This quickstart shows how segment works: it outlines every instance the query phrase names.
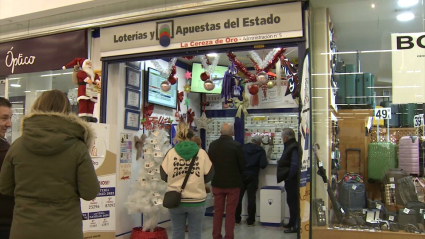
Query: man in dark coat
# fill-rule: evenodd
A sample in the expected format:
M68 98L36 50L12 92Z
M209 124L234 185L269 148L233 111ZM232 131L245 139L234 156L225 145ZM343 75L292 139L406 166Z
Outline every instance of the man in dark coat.
M236 224L241 224L242 201L246 190L248 199L248 214L247 223L248 227L255 226L256 204L256 193L258 189L259 179L259 174L260 168L263 169L267 167L268 163L266 154L265 150L261 147L262 141L262 137L259 135L253 135L251 142L253 143L248 143L243 146L244 157L246 165L244 173L242 177L243 184L241 188L238 206L236 212Z
M226 208L225 234L225 239L234 239L235 214L238 203L240 191L240 187L242 186L242 175L245 169L245 162L241 144L232 139L234 132L232 124L224 123L221 128L221 137L211 143L208 152L210 159L214 166L215 174L212 180L212 190L214 197L214 209L213 232L213 239L222 239L223 237L221 233L224 210Z
M0 170L3 163L6 154L10 147L9 143L6 141L5 136L7 129L11 127L12 125L11 119L12 115L11 103L6 99L0 96ZM13 197L7 196L0 194L0 239L9 239L9 233L12 222L13 215L14 201Z
M283 231L286 233L295 233L298 231L299 211L299 197L298 176L299 164L298 157L299 149L298 143L295 138L295 133L291 128L286 128L282 130L282 136L284 144L284 150L282 154L281 158L278 163L277 174L277 182L279 183L285 180L285 187L287 198L287 203L289 208L290 214L290 218L289 223L283 226L290 229Z

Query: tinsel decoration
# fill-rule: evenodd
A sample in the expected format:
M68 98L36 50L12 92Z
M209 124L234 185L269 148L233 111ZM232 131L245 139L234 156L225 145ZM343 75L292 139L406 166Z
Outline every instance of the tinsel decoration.
M209 65L209 61L206 55L202 55L200 56L201 60L202 66L208 76L212 75L214 73L215 69L218 64L220 58L220 54L216 54L218 55L214 58L214 60L211 65Z
M259 69L263 69L267 67L269 63L273 60L273 57L282 49L280 48L275 48L269 52L263 60L261 58L255 51L249 51L250 58L256 63ZM279 60L279 57L278 58Z
M154 105L148 105L146 102L143 108L143 117L146 118L150 117L152 114L154 109Z
M178 58L172 58L168 63L168 65L166 69L163 68L157 60L153 60L151 61L154 66L154 68L160 72L161 76L168 78L172 72L173 69L176 63L177 59Z
M137 151L136 158L136 160L140 159L142 156L143 147L144 147L147 136L144 134L139 138L138 136L134 136L134 144Z
M131 192L127 199L125 206L127 209L129 214L138 214L143 213L144 217L143 224L143 231L153 231L156 227L158 225L159 213L164 213L169 212L167 208L163 207L162 202L165 193L167 189L167 184L161 180L160 171L160 166L164 156L171 147L168 133L164 130L154 129L150 133L143 148L144 156L144 160L139 171L138 179L136 181L131 187Z
M185 56L181 58L185 59L190 60L194 59L195 56Z
M178 91L177 98L177 109L180 113L181 110L180 105L183 100L184 96L184 92L182 92Z
M187 124L190 126L188 127L192 127L192 124L194 120L195 112L192 111L192 109L189 109L187 112L186 116L187 118Z
M230 51L227 55L229 59L237 68L239 72L240 72L248 78L244 83L251 82L255 82L256 80L256 76L250 73L244 65L243 63L242 63L237 59L235 54L231 52Z

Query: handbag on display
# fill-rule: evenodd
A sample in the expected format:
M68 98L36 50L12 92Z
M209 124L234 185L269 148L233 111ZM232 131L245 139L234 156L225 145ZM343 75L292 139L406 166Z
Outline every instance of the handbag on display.
M198 153L196 153L191 160L190 165L189 167L182 185L180 191L169 191L165 193L164 197L163 206L170 209L175 208L176 208L180 205L182 193L185 187L192 170L194 165L195 159L196 158Z

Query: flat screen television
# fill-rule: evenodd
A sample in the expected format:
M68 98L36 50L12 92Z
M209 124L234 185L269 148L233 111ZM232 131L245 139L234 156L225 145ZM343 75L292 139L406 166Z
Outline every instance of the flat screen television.
M194 92L202 93L215 94L221 94L223 78L226 71L227 71L228 67L220 66L216 66L214 73L210 76L210 79L214 82L215 86L215 88L211 91L207 91L204 87L204 83L201 79L200 76L204 71L201 64L199 63L193 63L192 68L192 74L191 91Z
M167 80L167 78L162 76L159 71L158 71L153 68L149 67L148 70L148 77L147 94L146 92L147 98L147 102L151 104L161 105L167 107L172 108L176 108L177 104L177 83L171 86L171 88L168 92L162 91L160 86L163 81Z

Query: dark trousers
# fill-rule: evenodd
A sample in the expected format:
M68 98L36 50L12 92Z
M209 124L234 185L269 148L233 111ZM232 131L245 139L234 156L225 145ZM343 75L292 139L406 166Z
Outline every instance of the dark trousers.
M224 212L226 209L225 232L225 239L234 239L235 214L236 209L240 192L240 188L230 188L224 189L213 187L212 190L214 197L214 208L213 231L213 239L222 239L223 237L221 231L222 227L222 223Z
M298 227L299 209L299 189L298 187L296 178L293 179L285 181L285 187L287 199L287 203L289 208L290 215L290 219L288 225L291 227Z
M6 226L2 225L0 225L0 239L9 239L10 229L10 225Z
M243 184L241 188L239 199L238 208L237 206L235 217L236 223L240 223L241 221L242 205L242 201L246 190L247 193L248 199L248 213L247 224L250 225L255 223L256 209L256 193L258 189L258 185L259 181L258 179L258 175L254 174L246 174L244 175L243 176Z

